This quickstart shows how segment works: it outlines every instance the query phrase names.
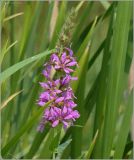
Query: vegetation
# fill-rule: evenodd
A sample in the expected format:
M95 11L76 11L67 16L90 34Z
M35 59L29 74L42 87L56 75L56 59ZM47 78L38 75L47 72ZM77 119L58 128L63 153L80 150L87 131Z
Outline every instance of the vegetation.
M33 159L52 159L105 159L132 159L133 153L132 131L131 123L133 107L132 106L132 85L133 74L131 71L133 40L132 36L133 30L132 1L68 1L1 1L1 52L0 57L1 71L0 75L1 93L1 154L2 158L15 159ZM43 65L48 59L51 54L57 51L57 48L68 47L72 49L80 67L76 68L73 76L78 76L78 81L75 81L71 84L76 97L77 108L80 114L80 118L69 128L65 131L60 125L55 128L53 128L48 125L44 129L43 133L37 132L37 127L44 109L50 102L46 103L42 109L37 106L37 102L41 89L39 82L44 81L43 77L41 73L44 67Z

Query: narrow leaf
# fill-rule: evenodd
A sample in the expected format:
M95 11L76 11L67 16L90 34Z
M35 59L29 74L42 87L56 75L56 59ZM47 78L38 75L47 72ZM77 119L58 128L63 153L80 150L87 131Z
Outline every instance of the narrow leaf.
M36 124L36 122L38 118L44 110L51 102L49 102L43 107L39 108L29 121L22 126L13 138L11 138L11 140L2 148L2 152L1 152L3 157L4 156L8 153L8 152L13 146L14 145L18 142L25 132L29 129L35 124Z
M9 20L19 16L25 14L22 12L18 13L17 13L5 18L3 21L4 22L8 21Z
M19 94L23 91L19 91L15 93L14 94L7 98L7 100L5 100L2 104L0 108L0 112L9 102Z
M113 141L113 136L115 131L116 121L121 96L122 92L122 81L125 63L125 59L126 55L127 47L128 36L130 23L131 12L132 6L132 2L130 1L124 1L122 2L118 2L117 9L117 13L114 27L113 31L113 42L112 46L111 59L109 75L108 84L107 102L106 106L104 127L103 144L102 149L103 147L103 158L109 158L112 147Z
M98 132L100 131L97 130L93 140L89 148L89 149L86 154L84 158L87 159L89 159L90 158L94 147L98 136Z
M16 72L16 71L20 70L20 69L36 60L40 59L49 54L55 51L56 50L52 50L44 52L32 57L28 58L27 59L20 62L12 66L4 71L0 74L0 83L1 83L6 79Z

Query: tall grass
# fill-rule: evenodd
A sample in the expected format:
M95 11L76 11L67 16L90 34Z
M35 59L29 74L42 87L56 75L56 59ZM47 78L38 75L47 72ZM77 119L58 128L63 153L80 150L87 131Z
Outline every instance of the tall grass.
M132 62L132 46L133 42L132 35L133 30L132 25L133 20L132 13L132 1L78 1L74 2L70 1L29 1L19 2L13 1L7 2L1 1L1 52L0 57L1 71L0 75L1 93L1 154L2 158L15 159L13 158L22 159L28 158L43 159L60 158L71 159L106 159L112 158L115 159L132 159L133 153L133 145L131 135L132 101L132 89L131 91L128 84L129 78L133 76L129 70ZM40 90L39 82L43 80L41 73L44 64L50 55L56 51L56 46L59 42L59 38L63 31L63 26L73 10L76 18L72 18L73 28L70 32L70 46L77 58L79 67L75 69L74 76L78 76L78 81L71 84L76 97L77 107L81 115L74 125L64 131L60 125L55 128L46 127L42 133L37 132L36 129L44 108L38 108L36 104Z

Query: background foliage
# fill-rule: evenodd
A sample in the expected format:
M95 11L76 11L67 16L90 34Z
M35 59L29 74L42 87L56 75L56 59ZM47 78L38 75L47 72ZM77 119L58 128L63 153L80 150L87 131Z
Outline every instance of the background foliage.
M2 1L1 4L1 52L0 57L1 71L0 75L1 91L1 136L2 140L1 147L1 154L3 158L38 158L59 158L79 158L83 159L108 158L126 158L132 158L132 153L133 145L131 135L132 101L132 74L130 70L132 59L132 45L133 41L132 34L133 30L132 5L132 1L80 1L75 2L67 1L24 1L6 2ZM75 75L80 79L72 84L73 89L77 98L78 109L81 115L74 126L70 127L66 132L59 126L54 129L46 127L43 133L36 132L37 125L41 116L43 110L38 108L36 104L40 90L38 82L43 80L41 73L44 63L48 58L50 54L54 52L60 36L64 36L63 29L69 16L71 21L69 25L71 31L67 37L70 41L70 45L78 61L80 67L76 69ZM75 17L72 18L71 11L75 12ZM72 23L73 29L70 27Z

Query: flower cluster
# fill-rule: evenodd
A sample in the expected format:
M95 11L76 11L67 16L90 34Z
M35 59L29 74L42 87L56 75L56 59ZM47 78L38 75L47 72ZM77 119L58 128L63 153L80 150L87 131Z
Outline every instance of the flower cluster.
M75 109L73 108L77 106L72 99L76 98L74 95L72 88L70 86L70 82L74 80L77 80L77 77L72 77L70 74L75 71L71 68L74 66L77 66L77 62L73 56L73 52L70 48L65 48L61 54L59 55L55 53L51 55L49 62L48 62L44 65L45 69L43 70L43 74L47 80L47 82L41 82L40 84L44 91L40 94L38 102L38 105L43 107L47 102L51 101L51 103L47 109L45 109L43 114L42 119L38 127L38 131L42 132L46 123L50 123L52 127L56 127L59 123L62 123L65 129L72 125L74 120L76 119L80 116L77 110L73 110ZM54 79L52 75L55 72L56 79Z

